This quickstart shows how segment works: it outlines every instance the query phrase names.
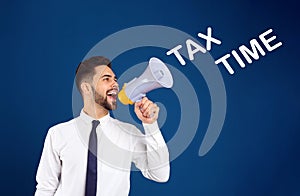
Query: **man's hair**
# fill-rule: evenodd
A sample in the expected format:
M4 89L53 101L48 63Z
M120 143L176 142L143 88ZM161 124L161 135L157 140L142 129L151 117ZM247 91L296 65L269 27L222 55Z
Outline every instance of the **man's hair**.
M79 64L76 70L76 74L75 79L76 85L80 93L81 93L81 84L83 81L87 82L91 84L92 82L93 77L95 73L95 67L102 65L105 65L111 68L111 64L110 60L102 56L95 56L85 60Z

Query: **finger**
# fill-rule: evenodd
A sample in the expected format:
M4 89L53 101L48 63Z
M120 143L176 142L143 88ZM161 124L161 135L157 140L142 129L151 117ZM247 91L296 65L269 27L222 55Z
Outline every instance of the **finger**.
M148 118L155 120L159 119L158 118L159 111L159 107L156 107L151 109L149 115L148 113Z
M145 101L144 103L140 108L142 112L146 111L149 107L152 107L153 102L149 100Z
M150 115L151 111L150 113L151 108L149 107L143 112L143 116L149 118L150 116Z
M147 97L143 97L141 101L140 100L141 104L142 105L149 100L148 99Z
M157 113L158 107L155 103L151 103L147 108L143 114L148 117L152 117L156 114L154 113Z
M158 105L152 113L152 117L151 118L157 119L158 117L159 112L160 108L159 109ZM150 114L150 116L151 116L151 115Z
M137 108L141 107L142 104L140 100L139 102L135 102L135 108Z
M140 105L141 103L140 102L136 102L134 109L134 113L135 112L137 116L142 116L143 115L141 110L140 109Z
M152 118L155 117L156 109L155 110L152 106L147 114L148 118Z

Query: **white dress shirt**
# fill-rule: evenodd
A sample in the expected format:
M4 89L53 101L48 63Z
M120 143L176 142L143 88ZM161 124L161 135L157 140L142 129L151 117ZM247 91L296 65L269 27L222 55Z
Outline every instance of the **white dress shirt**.
M143 134L134 126L130 124L122 122L113 118L109 114L98 120L101 121L96 130L98 139L98 151L97 156L98 160L97 169L97 196L128 196L130 188L130 179L131 163L134 163L146 178L159 182L165 182L168 180L170 171L169 162L169 155L167 147L156 121L152 124L143 124L145 134ZM88 145L89 136L91 131L93 118L81 111L80 116L67 122L56 125L50 128L46 137L42 154L36 176L37 183L35 196L84 196L85 192L86 173L87 167Z

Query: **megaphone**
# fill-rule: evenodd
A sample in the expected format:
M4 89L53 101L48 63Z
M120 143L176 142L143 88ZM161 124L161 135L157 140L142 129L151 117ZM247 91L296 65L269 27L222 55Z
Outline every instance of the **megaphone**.
M150 91L155 89L164 87L165 88L171 88L173 85L173 78L170 71L169 70L165 64L159 59L157 58L153 57L148 61L148 66L142 75L141 75L137 78L132 79L130 82L124 84L121 91L119 92L118 97L121 103L125 105L131 104L131 105L135 103L133 102L139 101L144 97L146 96L146 93Z

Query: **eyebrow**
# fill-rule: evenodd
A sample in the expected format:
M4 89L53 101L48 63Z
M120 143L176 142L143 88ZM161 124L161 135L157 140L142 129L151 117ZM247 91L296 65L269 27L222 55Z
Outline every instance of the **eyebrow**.
M112 78L112 75L106 74L100 77L102 78L107 77ZM117 79L116 75L115 77L114 75L114 79Z

